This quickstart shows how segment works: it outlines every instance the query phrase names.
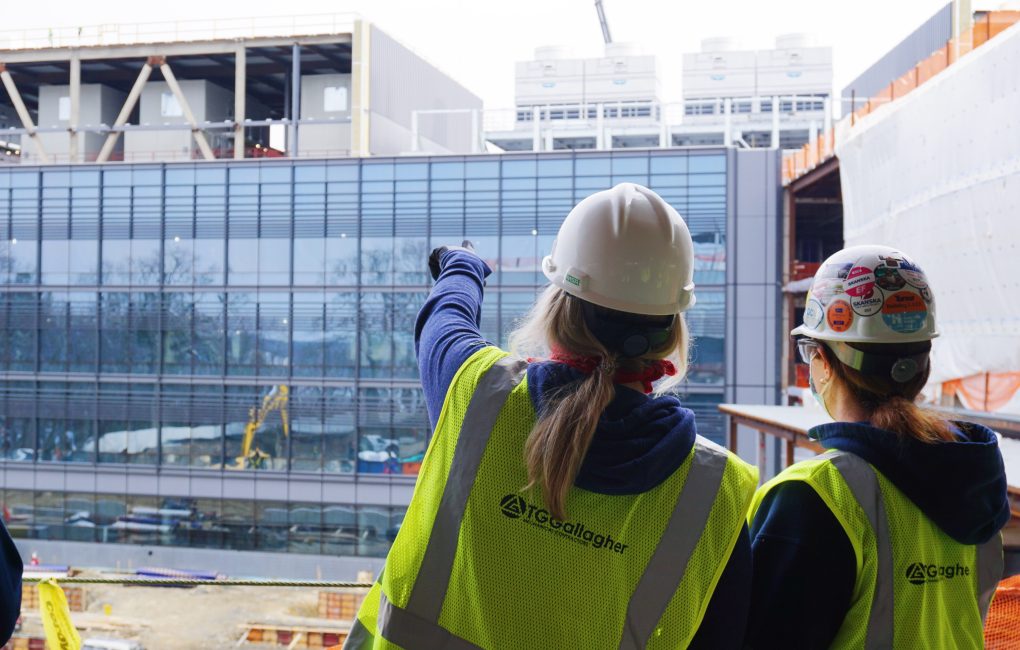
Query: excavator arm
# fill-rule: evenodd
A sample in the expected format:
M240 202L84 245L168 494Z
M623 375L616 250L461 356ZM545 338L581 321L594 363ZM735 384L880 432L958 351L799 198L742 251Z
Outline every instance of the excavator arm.
M277 385L263 398L261 406L257 409L253 408L249 410L249 421L246 426L242 443L241 454L236 460L236 468L242 469L248 466L257 466L269 456L257 448L252 448L255 435L265 422L266 418L274 411L280 411L285 437L289 437L289 414L288 410L289 394L289 388L285 385Z

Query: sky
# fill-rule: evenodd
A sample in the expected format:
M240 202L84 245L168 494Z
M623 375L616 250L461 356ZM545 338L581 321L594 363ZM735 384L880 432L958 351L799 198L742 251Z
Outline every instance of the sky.
M602 53L602 36L593 0L516 0L509 2L478 0L250 0L246 2L211 2L207 0L177 0L161 3L116 0L42 0L5 11L0 28L0 44L5 32L45 27L225 18L235 18L242 7L245 16L281 16L357 12L481 96L487 108L513 107L514 62L531 59L537 46L561 45L584 57ZM836 92L944 5L948 0L720 0L694 3L674 0L602 0L614 41L638 43L645 53L657 55L663 99L669 103L681 99L682 54L699 51L702 38L733 36L750 49L771 47L777 35L799 32L813 34L820 45L832 45Z

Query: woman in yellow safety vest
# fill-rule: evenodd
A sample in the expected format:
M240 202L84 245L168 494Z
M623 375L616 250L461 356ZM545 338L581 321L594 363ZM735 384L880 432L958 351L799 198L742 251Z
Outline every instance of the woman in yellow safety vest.
M550 283L512 339L515 351L543 358L514 357L484 340L479 328L483 290L490 269L469 244L436 248L429 260L435 285L418 318L415 335L423 388L434 431L409 509L378 581L368 594L345 648L740 648L743 642L750 582L750 551L744 518L758 478L754 469L696 434L694 416L674 396L661 394L682 378L689 346L683 312L694 304L693 245L688 229L676 211L649 188L623 183L584 199L568 214L542 267ZM666 375L657 394L651 384Z
M1009 517L1004 469L995 434L981 425L947 420L914 404L929 377L931 340L937 336L934 299L925 273L901 251L883 246L859 246L840 251L824 262L813 281L802 324L793 331L802 360L810 365L811 392L835 422L813 428L809 434L829 451L787 469L759 490L752 505L751 525L754 571L748 646L754 648L983 648L982 624L1003 568L1000 529Z

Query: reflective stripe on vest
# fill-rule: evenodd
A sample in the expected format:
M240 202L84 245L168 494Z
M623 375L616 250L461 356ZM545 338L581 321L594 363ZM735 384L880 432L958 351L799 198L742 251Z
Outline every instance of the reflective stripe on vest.
M868 650L875 649L892 648L894 644L894 576L892 543L881 488L875 471L869 463L854 454L837 450L832 450L816 458L821 461L828 461L838 470L871 524L875 535L878 560L875 585L869 618L865 646ZM976 546L976 567L979 607L983 623L993 595L1003 571L1002 536L997 534L990 541Z
M450 470L420 567L405 608L396 607L381 591L378 619L378 633L391 642L406 647L445 648L451 650L477 650L477 646L443 628L439 622L452 572L464 513L486 446L499 414L511 391L523 378L527 362L505 356L495 363L479 380L463 419ZM644 648L677 590L707 522L721 485L728 458L726 452L698 442L693 449L692 465L665 529L629 601L620 646L622 650ZM357 648L351 643L344 647Z

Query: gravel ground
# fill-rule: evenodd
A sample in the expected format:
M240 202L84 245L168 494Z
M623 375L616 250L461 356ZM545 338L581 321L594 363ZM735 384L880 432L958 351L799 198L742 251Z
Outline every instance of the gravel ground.
M317 618L318 591L311 588L251 587L223 587L203 586L192 588L136 587L89 585L88 612L72 612L72 620L82 633L82 637L116 638L138 640L149 650L204 650L235 647L246 623L321 625L328 628L343 628L344 623ZM41 623L36 612L25 616L22 634L41 631ZM104 612L105 603L112 607L109 617ZM244 647L281 647L250 644Z

